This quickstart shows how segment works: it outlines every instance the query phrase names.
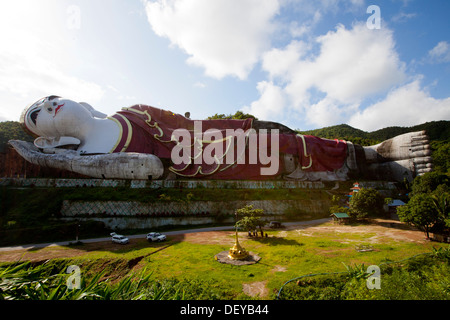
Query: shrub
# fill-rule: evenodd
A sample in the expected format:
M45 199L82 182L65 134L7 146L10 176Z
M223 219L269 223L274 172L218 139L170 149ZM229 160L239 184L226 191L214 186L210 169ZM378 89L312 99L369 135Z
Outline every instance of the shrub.
M279 295L279 299L294 300L325 300L355 300L450 300L450 247L433 250L432 254L426 254L412 257L401 263L392 262L380 266L380 289L367 289L367 274L364 275L364 265L357 265L353 267L347 267L347 273L343 274L310 277L304 278L296 283L292 282L285 286Z
M350 213L352 217L359 218L364 218L367 216L377 216L383 210L384 200L380 193L377 190L369 188L363 188L353 196L350 201Z

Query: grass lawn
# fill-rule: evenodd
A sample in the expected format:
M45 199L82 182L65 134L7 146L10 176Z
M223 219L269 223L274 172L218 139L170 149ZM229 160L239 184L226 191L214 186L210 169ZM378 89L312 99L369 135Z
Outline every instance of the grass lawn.
M34 251L42 257L51 256L58 250L57 260L61 263L61 268L70 264L79 264L83 276L88 279L103 270L107 270L106 275L114 281L132 273L143 271L152 274L152 278L157 280L172 279L187 281L194 281L216 292L216 297L227 299L273 299L281 287L286 281L303 275L321 273L346 272L346 266L364 265L366 269L370 265L379 265L387 262L398 261L418 254L431 252L432 248L447 247L448 244L426 241L422 232L412 230L401 224L399 229L387 227L379 224L335 225L331 222L318 225L300 226L294 229L269 230L267 238L248 238L246 233L239 232L241 245L248 251L258 254L262 259L257 263L252 265L237 266L219 263L214 257L218 253L228 249L234 244L234 233L229 231L204 233L200 242L198 236L170 237L163 243L149 243L142 239L133 239L130 244L123 246L119 245L87 249L88 245L68 247L50 247ZM359 245L370 245L373 251L359 252L354 247ZM2 257L5 253L1 251L0 260L5 261ZM203 297L201 293L193 299ZM28 259L24 254L23 259Z
M172 276L184 278L199 278L205 280L210 280L218 286L236 292L239 297L243 284L264 282L268 290L266 298L273 296L286 281L299 276L313 273L341 272L346 271L346 266L362 264L366 266L380 264L384 262L401 260L417 254L431 251L432 246L438 247L442 244L429 242L415 243L404 241L393 241L387 238L375 243L368 241L376 235L372 233L354 233L322 232L306 236L295 230L292 231L271 231L268 238L256 240L249 240L242 232L240 242L247 250L258 254L262 258L258 264L243 266L236 266L218 263L213 256L223 250L228 250L233 243L234 237L230 233L228 243L221 245L195 244L187 242L177 243L161 252L143 259L142 263L152 270L156 278L163 278ZM370 244L374 250L369 252L359 252L355 250L355 245Z

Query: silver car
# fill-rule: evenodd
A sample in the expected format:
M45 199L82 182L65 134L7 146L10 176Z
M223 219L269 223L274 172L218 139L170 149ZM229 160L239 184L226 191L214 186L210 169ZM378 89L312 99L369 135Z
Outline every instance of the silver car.
M166 236L160 233L155 232L151 232L147 234L147 240L150 242L156 241L159 242L164 241L166 240Z
M114 243L123 244L127 244L129 243L129 239L126 237L122 235L118 235L118 234L113 233L111 234L112 238L112 242Z

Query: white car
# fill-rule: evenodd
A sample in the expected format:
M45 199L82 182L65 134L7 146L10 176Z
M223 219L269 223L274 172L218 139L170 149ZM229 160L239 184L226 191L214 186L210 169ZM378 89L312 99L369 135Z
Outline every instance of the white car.
M155 232L151 232L147 234L147 240L150 242L156 241L159 242L164 241L166 240L166 236L160 233Z
M112 236L112 242L115 243L121 244L125 244L129 243L129 239L126 237L122 235L119 235L115 233L111 233L110 235Z

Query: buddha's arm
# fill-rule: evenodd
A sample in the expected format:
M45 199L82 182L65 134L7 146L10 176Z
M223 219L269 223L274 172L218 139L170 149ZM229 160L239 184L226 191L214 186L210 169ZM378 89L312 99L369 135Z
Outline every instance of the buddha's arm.
M159 158L151 154L129 153L116 153L110 154L88 155L84 156L78 155L76 151L63 149L51 149L44 153L31 143L22 141L13 140L8 141L22 157L32 163L40 166L66 170L78 173L95 178L122 179L158 179L163 175L164 169L162 162ZM54 153L48 153L49 151Z

